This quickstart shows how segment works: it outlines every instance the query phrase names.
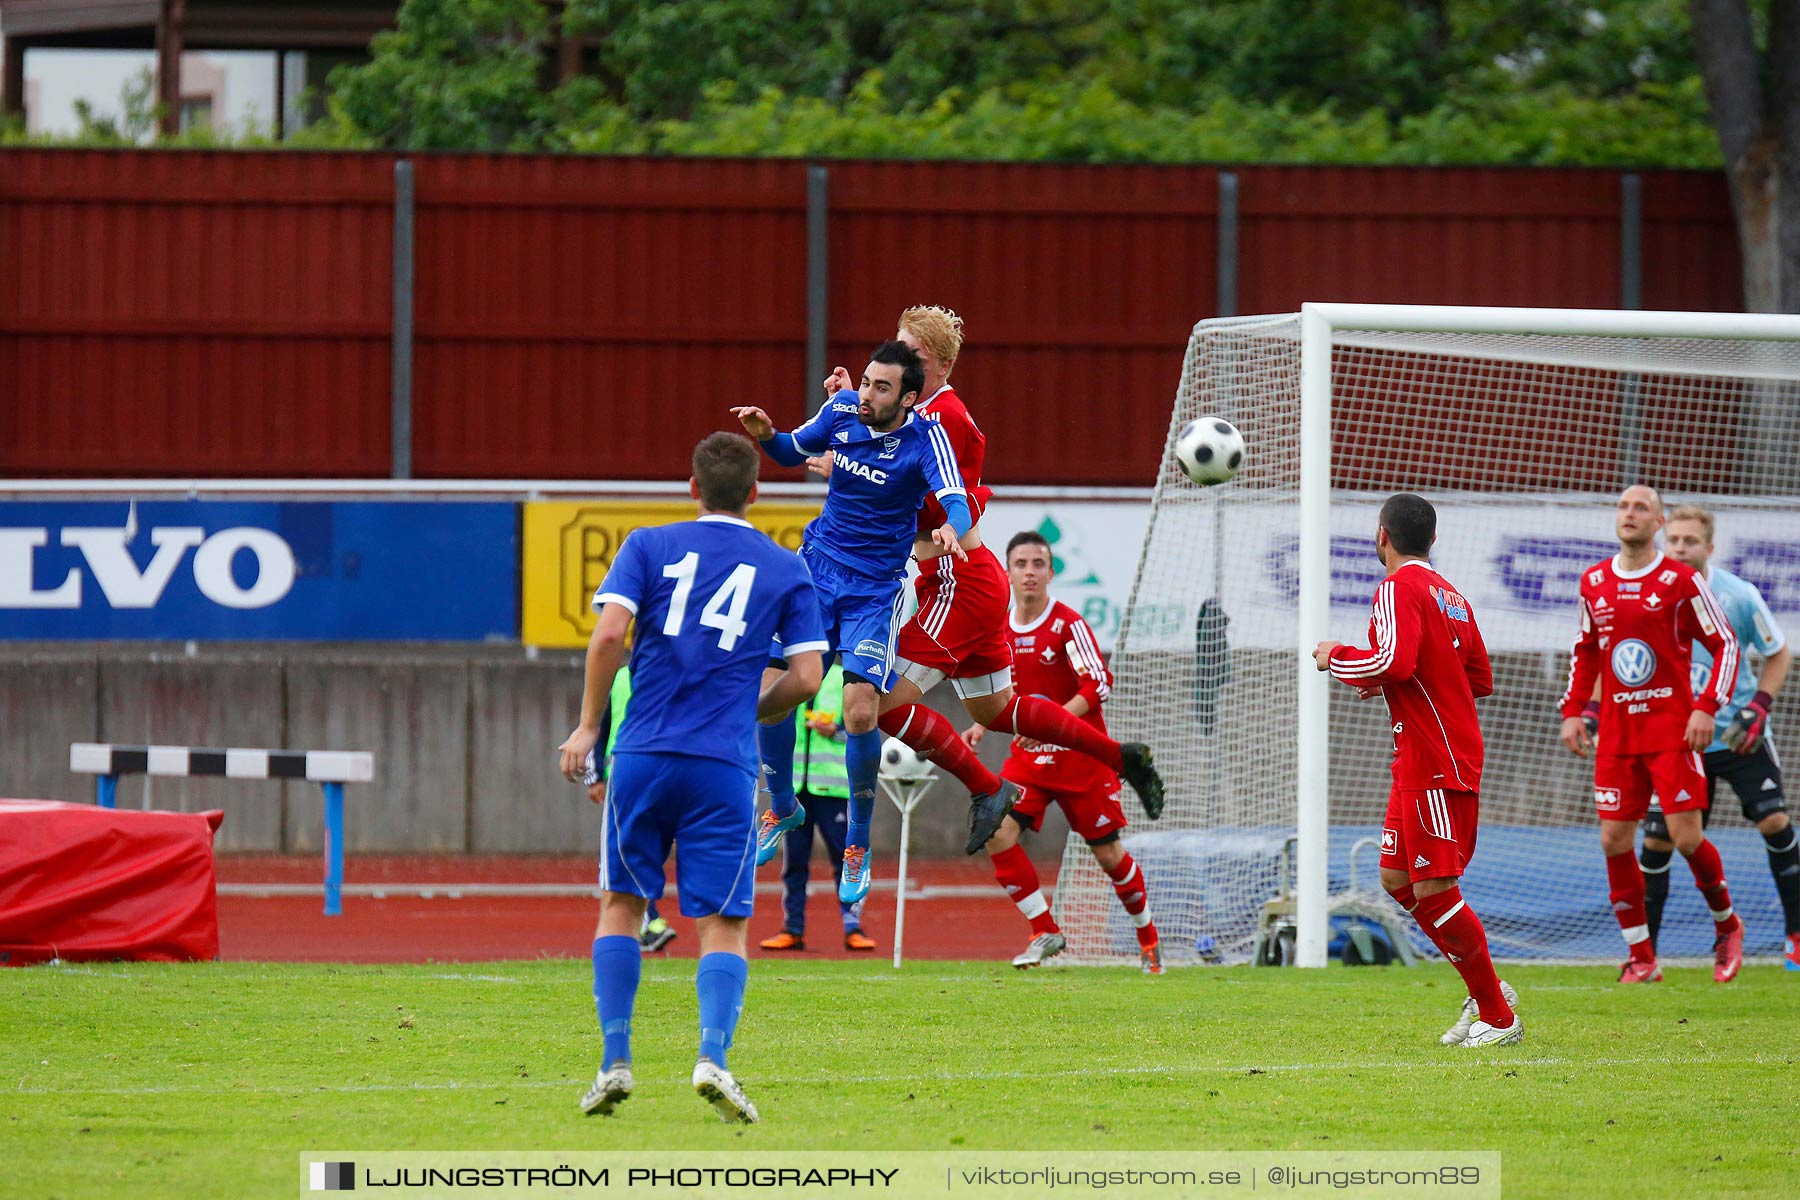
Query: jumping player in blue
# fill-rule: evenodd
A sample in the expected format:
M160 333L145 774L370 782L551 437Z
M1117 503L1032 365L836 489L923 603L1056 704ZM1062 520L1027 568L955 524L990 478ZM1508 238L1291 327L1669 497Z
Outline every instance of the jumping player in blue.
M836 453L823 512L805 531L801 555L811 570L820 617L828 635L828 657L841 658L844 668L844 726L848 732L846 767L850 782L849 819L839 893L841 903L857 904L870 888L869 838L881 741L877 726L881 694L891 689L907 562L912 552L919 506L927 492L939 498L949 519L930 536L940 552L966 558L958 539L971 528L972 517L953 450L941 426L912 413L923 389L924 368L915 350L892 340L875 348L857 391L838 391L811 419L790 434L778 432L762 408L741 407L731 410L775 462L792 467L829 450ZM773 806L758 832L758 863L774 857L786 832L805 820L795 801L792 766L796 739L796 724L786 717L765 720L760 730L761 759ZM1009 792L978 798L972 826L990 837L1010 808ZM769 669L779 670L785 650L777 646Z
M615 743L612 783L602 809L601 906L592 952L595 1000L605 1042L601 1070L580 1103L584 1113L610 1115L634 1088L628 1037L641 968L638 934L647 903L664 895L664 864L676 844L680 912L696 921L700 952L696 976L700 1021L699 1055L691 1083L727 1121L756 1122L757 1112L727 1068L727 1054L743 1001L756 834L756 730L759 717L789 713L818 689L826 643L807 567L743 519L756 494L759 457L753 445L737 434L715 433L695 448L690 489L700 505L698 520L632 531L593 598L599 621L587 649L581 722L561 746L561 771L574 782L582 777L634 617L637 631L631 657L634 693ZM787 646L786 670L763 687L760 681L773 637Z

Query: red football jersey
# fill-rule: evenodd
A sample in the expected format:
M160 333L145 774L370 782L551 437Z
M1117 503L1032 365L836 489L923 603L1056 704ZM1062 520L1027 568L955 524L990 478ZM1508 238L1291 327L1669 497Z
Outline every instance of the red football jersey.
M1088 712L1080 719L1105 733L1102 705L1110 695L1111 676L1099 652L1093 630L1078 613L1066 604L1052 600L1046 610L1027 626L1009 618L1014 653L1013 676L1015 692L1022 695L1040 695L1062 706L1079 693L1088 699ZM1002 771L1003 777L1014 782L1062 792L1084 792L1118 787L1115 773L1085 755L1060 747L1040 744L1036 749L1026 751L1015 744Z
M1660 553L1649 565L1632 572L1621 571L1617 557L1598 563L1583 575L1580 588L1581 624L1571 658L1569 689L1560 701L1563 718L1577 717L1591 697L1597 677L1602 683L1598 753L1614 755L1644 754L1685 749L1685 724L1695 708L1711 714L1728 701L1737 677L1738 646L1733 629L1704 579L1689 567ZM1693 696L1690 683L1691 648L1696 639L1708 648L1716 665L1708 695Z
M915 412L940 424L950 441L966 491L973 521L979 523L993 490L982 485L981 478L985 457L985 437L954 390L948 384L916 407ZM919 509L918 534L927 536L947 520L947 515L937 497L928 493ZM940 560L933 558L921 563L921 574L929 578L938 574Z
M1397 789L1479 791L1485 747L1473 700L1493 692L1491 664L1470 604L1426 562L1412 559L1388 577L1376 589L1370 626L1370 649L1339 645L1330 655L1331 675L1352 687L1381 689L1393 722L1394 754L1392 773Z

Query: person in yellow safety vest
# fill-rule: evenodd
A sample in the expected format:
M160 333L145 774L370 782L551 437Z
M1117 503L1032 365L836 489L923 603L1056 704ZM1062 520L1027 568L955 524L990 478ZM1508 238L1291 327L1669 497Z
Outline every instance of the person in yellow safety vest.
M629 666L624 666L616 673L603 718L604 726L602 735L589 755L584 779L590 800L597 804L604 803L613 749L631 693ZM640 934L640 945L645 952L662 951L676 939L677 933L660 915L656 901L650 900Z
M784 926L782 932L759 943L764 950L804 950L806 896L815 830L823 838L834 873L834 886L841 872L851 791L846 761L846 734L839 721L842 714L843 671L835 664L825 677L813 702L797 711L798 739L794 768L796 794L807 816L804 822L784 835ZM846 950L871 951L878 945L859 927L863 903L840 904Z

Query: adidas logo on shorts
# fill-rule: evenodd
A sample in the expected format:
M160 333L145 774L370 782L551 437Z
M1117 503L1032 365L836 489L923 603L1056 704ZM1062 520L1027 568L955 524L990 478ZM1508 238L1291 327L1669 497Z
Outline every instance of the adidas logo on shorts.
M1431 865L1429 861L1423 854L1415 857L1413 864L1414 868L1425 868Z

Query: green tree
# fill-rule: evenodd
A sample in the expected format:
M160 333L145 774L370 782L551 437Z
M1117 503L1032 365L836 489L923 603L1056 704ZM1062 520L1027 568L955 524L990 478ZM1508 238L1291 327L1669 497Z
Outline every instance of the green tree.
M375 146L399 149L485 149L530 148L542 139L538 123L545 107L540 85L550 18L540 0L405 0L398 14L397 27L372 39L368 63L336 68L329 79L328 114L322 140L362 141Z
M543 94L549 16L538 0L405 0L397 29L374 40L370 63L335 72L326 125L303 133L301 142L416 148L497 148L616 152L855 154L1147 161L1471 162L1704 165L1715 162L1683 0L1324 0L1302 7L1280 0L986 0L568 0L565 22L597 45L598 70Z
M1731 194L1743 263L1745 307L1751 311L1800 313L1800 0L1769 0L1765 11L1742 0L1691 0L1693 32Z

